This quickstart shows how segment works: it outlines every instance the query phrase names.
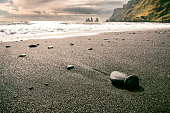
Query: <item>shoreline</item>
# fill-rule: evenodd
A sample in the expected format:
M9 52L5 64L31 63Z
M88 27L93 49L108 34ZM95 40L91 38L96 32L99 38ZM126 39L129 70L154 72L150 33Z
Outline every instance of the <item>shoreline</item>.
M123 32L118 32L106 33L90 36L82 36L59 39L41 39L12 42L0 42L0 112L169 112L169 90L170 60L169 55L170 45L170 30L166 29L160 30L135 31ZM140 89L133 91L129 91L125 89L116 87L112 85L109 79L110 73L113 71L119 71L129 75L134 74L138 76L139 78ZM68 65L75 65L74 69L70 70L66 70ZM37 47L33 48L28 47L32 44L39 44ZM26 54L26 56L22 58L17 56L21 54ZM48 46L53 46L54 48L48 50ZM6 46L12 46L7 49Z
M77 33L73 35L68 35L61 37L53 38L56 36L49 36L51 35L48 36L39 36L39 38L35 38L35 39L34 38L28 39L17 38L17 40L10 41L1 41L0 43L5 42L14 42L18 41L17 42L21 41L34 40L42 40L55 39L65 39L69 38L84 37L92 36L108 33L117 33L132 32L138 32L142 31L140 32L151 31L165 31L170 29L166 28L156 28L154 29L147 29L133 30L128 30L124 31L126 30L118 31L111 31L105 32L107 31L103 32L93 33L89 33L82 35L82 33ZM45 38L46 37L52 37L50 38ZM61 33L60 35L62 35ZM13 36L12 34L11 36ZM45 37L43 38L41 37ZM31 35L30 36L31 38Z

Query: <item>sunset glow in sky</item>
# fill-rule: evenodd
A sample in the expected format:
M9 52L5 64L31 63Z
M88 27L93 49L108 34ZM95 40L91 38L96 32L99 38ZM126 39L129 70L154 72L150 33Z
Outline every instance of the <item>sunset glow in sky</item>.
M115 8L119 8L126 4L128 0L0 0L0 21L7 20L83 20L87 17L99 17L105 19L109 18L113 12L113 11Z

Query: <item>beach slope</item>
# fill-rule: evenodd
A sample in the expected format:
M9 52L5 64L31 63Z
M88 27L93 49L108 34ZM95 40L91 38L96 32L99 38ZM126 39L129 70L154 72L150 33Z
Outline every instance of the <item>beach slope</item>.
M166 30L140 31L130 32L108 33L103 33L98 35L92 36L72 37L74 38L56 39L31 40L16 42L0 42L0 112L168 112L170 104L169 105L170 73L170 59L169 55L170 49L170 31ZM110 73L113 71L119 71L130 75L134 74L138 76L140 81L140 88L137 90L130 91L123 88L113 86L109 79ZM29 44L37 44L37 47L30 48ZM74 65L74 68L69 70L67 68L68 65ZM26 54L26 57L19 57L20 54ZM47 46L54 46L51 49Z

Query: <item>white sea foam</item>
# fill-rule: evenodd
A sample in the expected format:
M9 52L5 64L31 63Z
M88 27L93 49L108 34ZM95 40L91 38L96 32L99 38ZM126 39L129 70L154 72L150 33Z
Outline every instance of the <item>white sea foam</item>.
M170 27L170 23L144 23L124 22L116 22L108 23L104 22L100 23L92 23L74 22L70 22L52 21L32 21L28 22L13 22L9 23L5 22L4 23L0 22L0 41L6 42L7 41L27 40L30 39L37 39L56 38L61 38L77 36L94 35L105 32L116 32L127 31L142 30L161 29L169 29Z

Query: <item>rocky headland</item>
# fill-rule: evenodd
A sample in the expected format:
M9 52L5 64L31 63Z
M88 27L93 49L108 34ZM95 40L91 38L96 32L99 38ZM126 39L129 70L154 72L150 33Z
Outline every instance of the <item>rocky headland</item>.
M135 22L136 21L142 22L140 21L147 22L170 22L170 8L169 10L170 5L170 1L166 0L134 0L130 0L127 4L123 5L123 8L119 8L114 10L114 12L111 17L107 20L109 22L120 21L118 22L123 21L127 22L131 21Z

